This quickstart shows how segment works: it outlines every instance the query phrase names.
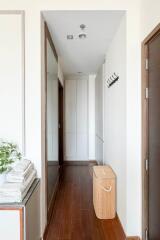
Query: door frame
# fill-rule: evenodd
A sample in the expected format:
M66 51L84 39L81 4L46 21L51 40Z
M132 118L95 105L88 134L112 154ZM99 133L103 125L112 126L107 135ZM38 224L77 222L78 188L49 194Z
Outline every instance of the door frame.
M148 196L149 192L149 180L148 167L147 169L148 163L148 134L148 111L149 113L148 104L148 99L146 96L146 88L148 88L148 66L147 68L148 62L148 43L155 37L160 33L160 24L158 24L153 30L144 40L142 43L141 52L142 59L141 59L142 79L141 85L142 93L141 91L142 100L141 98L142 104L142 239L146 240L146 234L148 234L149 224L149 216L148 212L149 208L149 200Z
M47 222L49 223L50 220L53 207L53 197L52 195L51 204L48 204L48 165L47 158L48 160L47 147L47 112L47 40L49 41L50 45L56 60L58 65L58 57L53 41L50 33L46 21L44 24L44 34L45 32L44 42L45 60L45 87L44 85L45 91L45 191L46 197L47 215ZM58 79L58 73L57 75L57 81Z

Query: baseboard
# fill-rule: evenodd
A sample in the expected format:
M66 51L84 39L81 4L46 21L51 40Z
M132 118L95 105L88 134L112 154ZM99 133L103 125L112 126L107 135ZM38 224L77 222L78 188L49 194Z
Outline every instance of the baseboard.
M59 162L57 161L48 161L48 166L59 166Z
M64 161L63 164L64 166L68 166L66 165L71 166L88 166L89 165L89 161L88 160L86 161Z
M89 160L89 165L94 165L92 166L97 165L98 165L98 162L95 160Z
M95 160L79 160L77 161L73 160L75 161L70 160L65 160L63 163L63 165L67 166L65 165L74 166L89 166L87 165L91 166L94 165L92 166L97 165L98 165L97 161Z
M128 237L125 239L130 240L140 240L140 238L135 236L136 237L132 236L134 237Z

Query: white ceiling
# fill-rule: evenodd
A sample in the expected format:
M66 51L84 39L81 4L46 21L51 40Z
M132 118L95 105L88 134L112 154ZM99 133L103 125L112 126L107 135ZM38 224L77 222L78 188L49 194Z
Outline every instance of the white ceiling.
M124 11L44 11L43 14L48 26L50 31L58 54L61 60L62 68L65 75L70 74L77 74L77 72L82 72L83 74L96 73L101 64L103 63L105 54L110 43L115 33L121 19L124 14ZM80 31L79 25L84 23L86 26L87 39L83 40L78 39L78 35ZM74 40L67 40L67 34L74 34Z

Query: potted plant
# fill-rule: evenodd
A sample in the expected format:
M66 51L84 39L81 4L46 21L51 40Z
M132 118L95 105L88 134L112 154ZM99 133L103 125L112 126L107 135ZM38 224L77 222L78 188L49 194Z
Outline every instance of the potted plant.
M21 154L18 150L18 149L17 145L10 142L2 141L1 140L0 147L0 184L2 184L5 180L6 174L9 169L10 169L12 164L16 161L21 159Z

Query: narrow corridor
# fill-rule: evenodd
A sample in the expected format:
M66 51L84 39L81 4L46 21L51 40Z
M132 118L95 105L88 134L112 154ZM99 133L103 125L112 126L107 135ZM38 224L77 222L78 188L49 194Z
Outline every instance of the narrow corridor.
M123 232L119 222L117 218L113 220L100 220L96 218L94 211L92 200L92 174L91 169L87 166L65 166L63 170L62 178L55 202L52 218L50 223L48 235L47 240L124 240L125 236Z

